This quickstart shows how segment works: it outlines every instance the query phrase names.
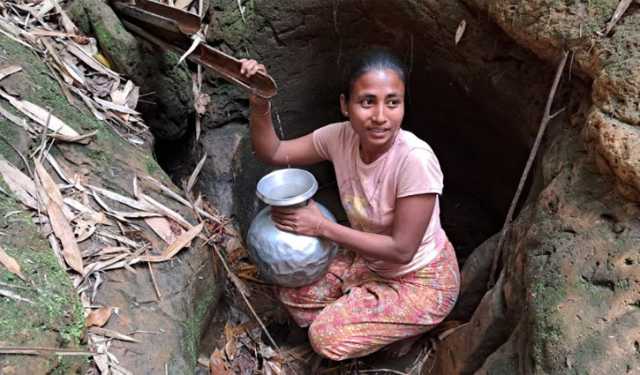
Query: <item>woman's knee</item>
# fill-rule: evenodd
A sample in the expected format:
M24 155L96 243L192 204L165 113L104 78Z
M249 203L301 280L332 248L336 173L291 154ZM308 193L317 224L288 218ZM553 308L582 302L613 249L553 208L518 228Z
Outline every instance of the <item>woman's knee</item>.
M333 324L324 324L320 321L316 320L309 327L308 334L310 343L314 351L323 357L336 361L340 361L352 358L359 357L360 349L349 343L349 339L340 333L340 328Z

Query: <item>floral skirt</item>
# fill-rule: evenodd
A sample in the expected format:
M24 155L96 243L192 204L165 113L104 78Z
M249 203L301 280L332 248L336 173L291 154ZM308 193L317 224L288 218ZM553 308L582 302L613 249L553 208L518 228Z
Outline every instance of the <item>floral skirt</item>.
M443 320L453 308L458 295L460 282L458 266L453 246L448 241L436 258L423 268L397 278L384 278L369 270L364 259L351 253L340 253L333 261L324 277L310 285L298 288L279 288L277 294L298 325L309 328L309 340L314 350L319 354L334 360L340 360L365 356L393 342L424 333Z

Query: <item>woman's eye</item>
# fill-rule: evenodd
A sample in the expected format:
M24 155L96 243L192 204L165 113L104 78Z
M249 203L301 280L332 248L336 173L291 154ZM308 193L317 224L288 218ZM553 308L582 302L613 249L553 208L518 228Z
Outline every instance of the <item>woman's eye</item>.
M401 104L400 100L391 100L387 102L387 104L388 106L394 108L400 105Z
M361 105L365 107L369 107L369 106L373 105L373 100L369 98L366 98L361 101Z

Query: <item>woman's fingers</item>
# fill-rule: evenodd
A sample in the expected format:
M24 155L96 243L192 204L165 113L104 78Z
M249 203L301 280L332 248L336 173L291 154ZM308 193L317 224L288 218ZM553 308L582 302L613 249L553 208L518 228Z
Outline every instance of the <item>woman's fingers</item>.
M284 225L276 223L276 227L281 230L284 231L295 233L296 232L295 227L294 225Z
M240 59L241 65L240 73L246 77L249 78L259 72L266 73L266 69L264 65L259 63L255 60L251 59Z
M258 64L257 61L250 59L241 59L241 66L240 73L246 76L247 77L249 77L255 73L252 73L252 72Z
M283 215L292 215L296 214L297 210L295 208L281 207L273 207L271 208L271 212L272 214Z
M292 218L286 217L272 216L272 220L276 223L282 224L285 225L291 225L296 223L296 220Z

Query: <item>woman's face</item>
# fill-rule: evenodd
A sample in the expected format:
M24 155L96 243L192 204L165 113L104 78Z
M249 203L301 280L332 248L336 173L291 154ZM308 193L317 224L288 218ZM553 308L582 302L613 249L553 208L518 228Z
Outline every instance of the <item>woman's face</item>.
M359 77L352 86L350 97L347 103L345 96L341 95L341 107L343 114L349 117L352 127L359 137L362 150L368 153L377 153L386 151L392 144L400 128L404 114L404 106L405 86L398 73L391 69L375 69L367 72Z

